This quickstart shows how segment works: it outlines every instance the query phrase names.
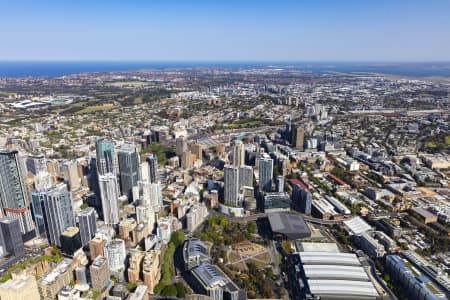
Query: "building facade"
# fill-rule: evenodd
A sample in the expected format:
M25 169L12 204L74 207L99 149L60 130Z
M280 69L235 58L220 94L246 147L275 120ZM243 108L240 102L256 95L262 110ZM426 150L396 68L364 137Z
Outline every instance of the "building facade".
M22 234L30 233L34 228L31 213L29 209L29 203L27 191L25 184L23 172L24 171L21 167L19 160L19 155L18 151L12 150L0 150L0 205L2 210L2 214L14 219L19 220Z
M99 175L98 181L99 181L100 194L102 207L103 219L106 224L117 224L119 221L119 199L117 181L116 175L112 173L107 173L104 175Z
M273 159L271 159L269 155L265 153L259 160L259 183L260 191L271 192L272 190L273 167Z
M139 174L139 154L134 144L124 144L119 148L118 153L118 159L120 175L120 184L122 195L126 195L130 200L132 193L132 188L138 186Z
M88 245L89 241L95 236L96 228L96 220L95 209L91 207L88 207L88 208L81 210L78 215L78 226L80 231L81 241L83 247Z
M31 193L34 216L38 234L43 237L45 236L51 244L55 244L61 247L60 236L64 230L69 227L75 226L75 219L73 210L71 193L68 190L66 184L60 184L42 192Z

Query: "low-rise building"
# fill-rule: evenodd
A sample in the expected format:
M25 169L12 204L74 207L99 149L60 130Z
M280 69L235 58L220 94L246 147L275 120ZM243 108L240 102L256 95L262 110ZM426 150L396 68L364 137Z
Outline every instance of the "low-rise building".
M183 246L183 258L185 270L188 271L206 262L210 262L209 251L207 246L201 241L197 239L190 239L186 240Z
M215 300L221 300L225 299L236 300L246 300L246 292L238 287L218 266L209 264L210 263L205 263L191 270L191 275L193 276L195 287L199 292L207 295Z
M72 260L65 257L56 267L39 279L38 284L38 288L41 299L46 300L54 300L57 296L58 292L66 285L68 285L73 279L73 271L75 267Z
M36 280L33 275L28 275L22 270L12 273L12 278L5 282L0 285L0 299L4 300L33 299L39 299L40 297Z
M395 254L386 256L386 267L392 278L400 284L402 289L411 299L426 300L432 300L447 299L448 294L443 291L424 274L423 275L417 267L404 257Z

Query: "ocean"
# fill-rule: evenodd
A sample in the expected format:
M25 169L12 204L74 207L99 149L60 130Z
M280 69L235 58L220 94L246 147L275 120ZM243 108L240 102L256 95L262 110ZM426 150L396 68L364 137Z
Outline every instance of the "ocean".
M74 74L90 72L102 72L129 71L145 69L160 69L207 68L228 68L232 69L259 68L285 68L320 74L333 72L352 73L375 73L415 77L428 77L433 76L446 77L450 77L450 62L434 62L400 63L342 62L160 62L116 61L0 61L0 77L47 77L51 78Z

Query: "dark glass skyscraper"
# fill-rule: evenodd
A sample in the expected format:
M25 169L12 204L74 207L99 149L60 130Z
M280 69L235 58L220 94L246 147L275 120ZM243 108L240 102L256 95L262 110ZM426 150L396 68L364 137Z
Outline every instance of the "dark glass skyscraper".
M158 170L158 161L156 157L149 157L147 158L148 168L148 175L150 183L156 183L160 182L160 180Z
M260 158L259 163L259 186L261 191L267 192L271 192L272 190L273 165L273 161L267 153L264 153L262 157Z
M299 206L301 212L307 215L310 215L311 213L312 198L312 194L307 190L305 189L301 189L299 195L300 195L300 199Z
M114 166L114 143L110 139L104 138L96 138L96 152L97 164L98 174L103 175L107 173L115 173Z
M78 227L79 227L82 246L86 246L89 242L94 236L96 231L96 223L95 212L94 208L90 207L89 207L79 212L78 217Z
M20 229L20 221L8 218L2 218L0 221L0 237L4 252L8 253L15 256L16 258L20 258L25 255L24 244L22 239L22 235Z
M134 144L125 144L121 146L118 152L118 157L120 176L120 185L122 194L127 196L131 199L132 192L132 188L138 185L139 175L139 154Z
M28 233L34 229L31 214L29 210L29 206L26 189L22 172L19 163L19 158L18 151L12 150L0 150L0 204L3 214L13 219L17 219L19 222L22 234Z

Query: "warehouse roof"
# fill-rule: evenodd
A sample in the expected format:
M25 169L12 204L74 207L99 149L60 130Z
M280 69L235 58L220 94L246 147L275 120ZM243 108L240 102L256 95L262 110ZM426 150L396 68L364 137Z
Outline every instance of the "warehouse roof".
M292 214L284 213L272 213L268 215L269 221L272 231L276 233L280 233L285 235L289 238L296 239L311 235L311 232L309 228L306 223L301 216Z
M344 224L350 232L356 235L359 235L363 233L372 229L370 225L363 220L362 218L358 217L354 217L353 219L347 220L343 222Z
M378 294L371 282L358 281L344 280L309 280L308 283L311 293L315 295L315 296L320 295L344 296L347 295L351 297L377 297Z
M307 265L307 264L322 265L334 265L355 266L360 266L360 262L355 254L347 253L318 252L301 252L299 253L301 260L302 264Z
M412 211L416 213L425 218L432 218L437 216L435 215L427 210L426 210L421 207L414 207L416 208L412 208Z
M325 279L332 280L334 279L339 280L348 280L365 281L369 281L368 276L364 269L358 266L353 266L331 265L304 265L303 267L305 272L306 278L313 279Z

